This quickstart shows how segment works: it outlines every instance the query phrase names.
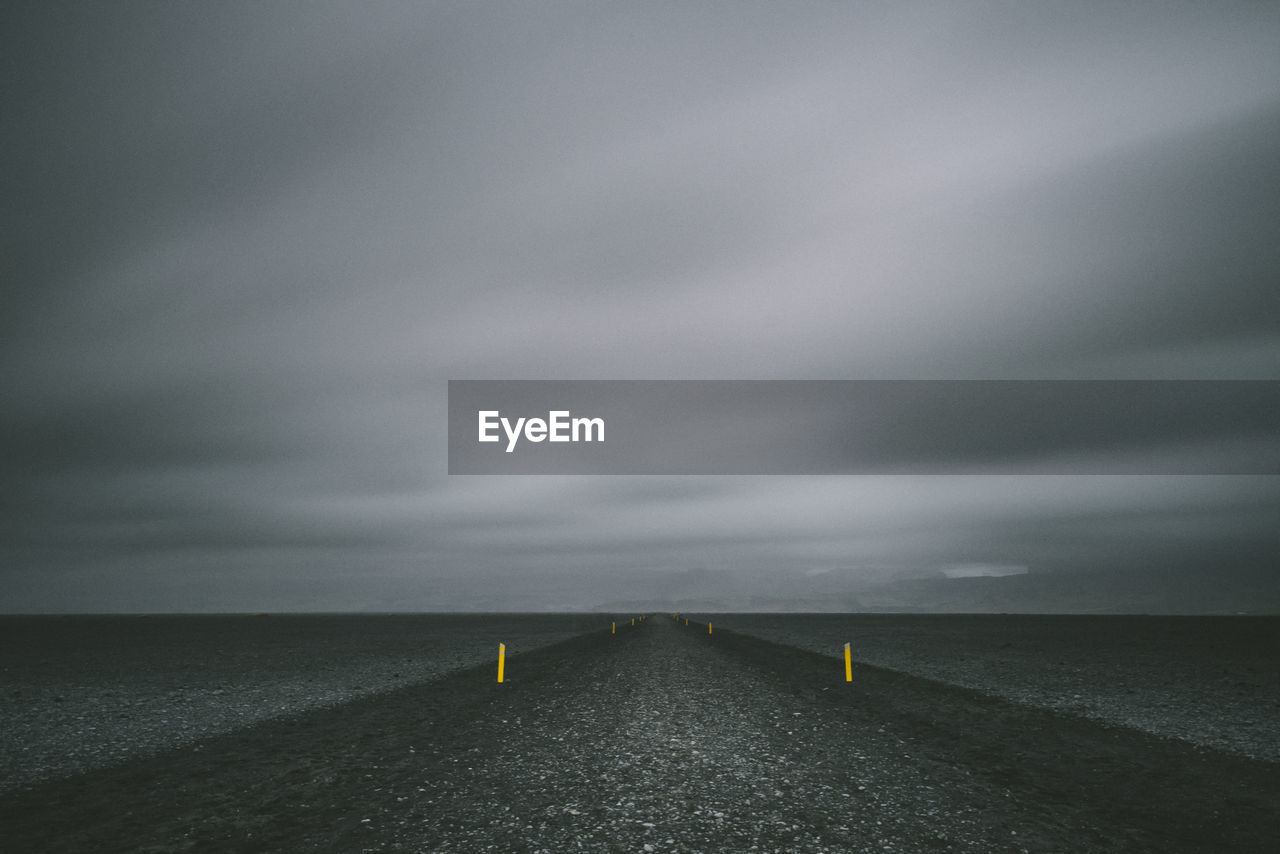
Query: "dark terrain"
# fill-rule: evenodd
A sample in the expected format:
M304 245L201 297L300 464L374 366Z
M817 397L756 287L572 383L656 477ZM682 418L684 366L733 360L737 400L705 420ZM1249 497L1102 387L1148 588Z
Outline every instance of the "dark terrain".
M1020 704L1059 711L1252 758L1280 763L1280 622L1277 617L1247 616L1050 615L974 614L715 614L715 626L827 655L838 655L845 642L852 642L855 659L891 670L971 689Z
M278 717L341 704L363 696L440 678L457 671L492 661L501 640L512 653L527 652L608 625L601 614L421 614L121 615L0 616L0 792L161 752Z
M8 792L0 798L0 841L5 851L548 851L1272 851L1280 833L1280 767L864 665L845 684L842 666L833 658L657 616L637 625L587 635L507 659L507 683L495 684L494 666L477 667L434 681L264 722L153 756Z

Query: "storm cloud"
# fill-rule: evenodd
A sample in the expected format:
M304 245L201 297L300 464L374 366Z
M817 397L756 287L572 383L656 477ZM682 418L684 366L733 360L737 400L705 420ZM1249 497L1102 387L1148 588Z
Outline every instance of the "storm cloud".
M449 379L1271 379L1280 373L1280 9L1266 4L716 4L127 3L7 5L0 15L3 200L0 226L0 612L590 607L601 602L681 595L691 577L725 597L774 596L809 578L834 593L972 566L1019 567L1092 579L1165 569L1231 590L1232 567L1263 568L1275 593L1280 491L1273 476L471 477L447 475L446 383Z

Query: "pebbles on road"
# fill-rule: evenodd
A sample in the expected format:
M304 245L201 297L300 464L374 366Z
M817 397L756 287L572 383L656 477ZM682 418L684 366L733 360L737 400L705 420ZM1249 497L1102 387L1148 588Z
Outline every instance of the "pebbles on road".
M901 740L884 732L850 732L844 721L787 692L760 673L746 670L702 635L658 621L618 640L614 654L595 659L547 691L516 686L504 703L505 725L490 748L473 752L447 777L427 775L421 784L430 809L411 819L389 809L382 818L402 850L461 851L487 850L776 851L919 850L992 850L993 833L1012 840L1015 828L993 828L984 813L985 799L1003 794L973 787L960 798L947 784L960 776L956 770L905 757Z

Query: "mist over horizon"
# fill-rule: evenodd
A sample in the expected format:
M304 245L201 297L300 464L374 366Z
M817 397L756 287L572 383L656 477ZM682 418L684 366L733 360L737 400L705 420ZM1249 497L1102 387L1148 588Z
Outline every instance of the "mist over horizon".
M1280 477L1266 474L1012 474L999 470L935 475L924 422L905 416L885 429L919 473L887 476L449 476L445 398L449 379L1145 379L1274 380L1280 376L1280 8L1264 4L910 4L879 9L801 3L487 4L120 3L107 5L9 4L0 13L0 108L5 116L0 240L0 614L586 610L667 603L691 609L1280 614ZM1235 423L1212 425L1233 441L1213 448L1144 434L1097 453L1138 470L1227 455L1239 470L1275 443ZM1048 444L1027 454L1054 469Z

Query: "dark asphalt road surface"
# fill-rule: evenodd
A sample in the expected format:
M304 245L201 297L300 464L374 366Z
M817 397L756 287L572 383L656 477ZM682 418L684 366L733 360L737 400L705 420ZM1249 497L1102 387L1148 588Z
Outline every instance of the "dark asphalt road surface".
M245 729L155 757L34 787L0 799L0 849L7 851L321 851L504 852L1269 851L1280 834L1280 775L1276 765L1239 759L862 665L848 684L839 660L656 616L635 627L584 636L527 654L510 651L503 685L490 667Z

